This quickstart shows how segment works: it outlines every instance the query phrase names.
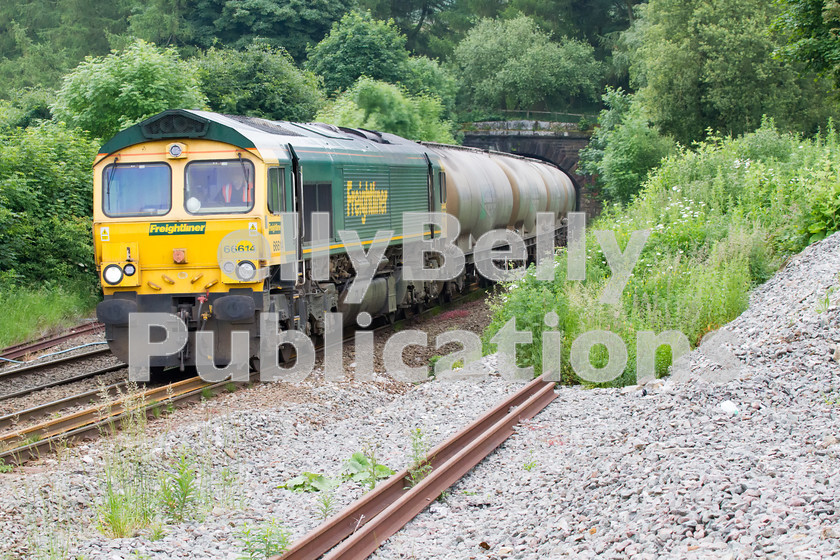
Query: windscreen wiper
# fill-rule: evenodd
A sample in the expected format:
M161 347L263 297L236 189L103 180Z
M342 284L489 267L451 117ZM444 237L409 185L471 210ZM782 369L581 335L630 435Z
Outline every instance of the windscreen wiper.
M107 206L110 210L110 186L117 167L117 162L120 157L116 155L110 172L108 178L106 182L106 197L108 205Z

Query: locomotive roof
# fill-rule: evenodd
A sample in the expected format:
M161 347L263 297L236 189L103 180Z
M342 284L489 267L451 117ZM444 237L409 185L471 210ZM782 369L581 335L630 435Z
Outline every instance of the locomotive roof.
M320 123L294 123L283 121L270 121L262 118L237 116L194 110L177 109L165 111L119 132L100 148L99 157L104 157L130 146L154 140L197 138L222 142L247 150L255 150L264 160L285 159L289 156L286 146L320 148L401 155L412 153L422 157L426 151L420 144L389 133L342 127Z

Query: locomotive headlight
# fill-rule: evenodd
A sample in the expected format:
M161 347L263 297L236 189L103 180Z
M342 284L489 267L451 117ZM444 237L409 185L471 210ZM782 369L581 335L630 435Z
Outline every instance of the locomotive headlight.
M136 271L136 267L132 264L128 264L124 267L123 271L126 276L132 276L134 275Z
M237 277L242 281L246 282L251 281L255 277L256 273L256 266L252 262L248 261L241 261L238 265L236 271Z
M103 272L103 278L108 284L113 285L119 284L123 278L123 270L119 266L115 264L111 264L106 267Z

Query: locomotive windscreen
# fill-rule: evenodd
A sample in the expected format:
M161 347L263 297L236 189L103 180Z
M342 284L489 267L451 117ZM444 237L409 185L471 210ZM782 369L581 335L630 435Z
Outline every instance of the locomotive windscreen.
M160 163L153 164L111 164L104 169L102 177L103 210L106 215L112 217L147 216L160 216L168 213L171 208L171 170L168 165Z

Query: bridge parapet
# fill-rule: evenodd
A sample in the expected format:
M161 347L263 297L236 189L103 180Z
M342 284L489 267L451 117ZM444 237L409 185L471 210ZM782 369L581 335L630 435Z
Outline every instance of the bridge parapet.
M542 136L552 137L559 136L565 137L579 135L585 135L588 139L589 131L581 131L578 123L532 120L511 120L509 121L486 121L466 123L462 126L462 133L467 134L472 134Z

